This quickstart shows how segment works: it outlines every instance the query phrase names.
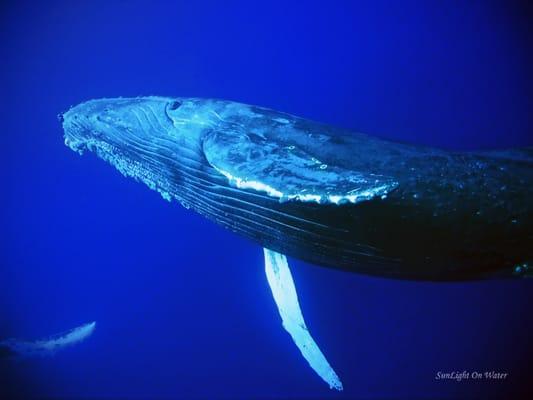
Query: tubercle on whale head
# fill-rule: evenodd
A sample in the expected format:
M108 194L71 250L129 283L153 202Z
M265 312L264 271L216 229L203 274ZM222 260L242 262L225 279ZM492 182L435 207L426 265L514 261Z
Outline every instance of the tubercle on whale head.
M58 119L62 123L65 133L65 143L75 151L83 151L89 145L96 145L104 141L111 145L131 141L149 142L155 140L171 139L176 141L191 139L198 135L201 131L219 124L221 119L217 112L225 107L226 102L222 101L191 98L139 97L137 98L115 98L91 100L72 107L64 113L58 115Z
M60 119L64 129L65 143L75 150L84 150L88 144L97 144L105 142L111 145L119 145L126 141L141 140L143 135L147 134L146 129L151 122L150 117L159 120L164 114L167 100L159 98L139 98L133 99L114 98L106 99L91 100L72 107L66 112L62 114Z
M201 135L220 121L216 110L223 106L222 102L189 98L144 97L140 98L119 98L92 100L77 105L60 115L59 119L63 126L65 144L80 155L89 150L111 164L124 175L143 182L152 189L158 191L168 202L174 198L180 201L178 187L183 164L189 163L191 158L200 157L199 146Z

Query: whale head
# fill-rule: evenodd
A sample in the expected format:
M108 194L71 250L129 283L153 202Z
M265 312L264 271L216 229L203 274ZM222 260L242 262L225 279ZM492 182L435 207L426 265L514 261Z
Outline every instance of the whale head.
M152 189L159 191L166 200L175 197L179 200L180 186L184 179L183 170L201 168L202 153L201 140L205 133L221 123L217 111L225 107L224 101L189 98L143 97L139 98L117 98L93 100L76 105L59 117L63 124L65 144L73 150L81 154L88 150L112 164L123 174L144 182Z
M125 146L154 145L162 141L175 141L182 144L194 138L204 130L217 124L216 112L223 106L222 101L207 100L190 98L141 97L139 98L116 98L91 100L75 106L59 116L62 122L65 134L65 144L75 151L82 153L86 150L101 152L110 151L116 152Z

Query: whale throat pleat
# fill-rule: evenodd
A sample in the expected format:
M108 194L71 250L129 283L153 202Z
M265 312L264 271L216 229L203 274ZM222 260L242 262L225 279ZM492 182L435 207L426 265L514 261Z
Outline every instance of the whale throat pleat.
M333 389L342 390L343 388L341 381L313 339L306 325L300 308L296 291L290 270L285 256L264 247L265 269L268 282L281 317L283 326L288 332L306 360L314 371Z

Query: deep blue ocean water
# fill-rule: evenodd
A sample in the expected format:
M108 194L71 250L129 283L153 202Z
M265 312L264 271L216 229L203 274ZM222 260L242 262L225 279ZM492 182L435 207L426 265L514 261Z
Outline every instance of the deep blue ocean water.
M126 178L92 155L81 157L65 147L57 114L82 101L102 97L149 95L215 97L265 106L334 125L392 139L455 149L496 148L533 145L532 100L532 10L519 2L317 2L91 1L4 1L0 6L0 177L0 340L10 337L40 338L95 320L98 327L88 340L44 359L0 360L0 394L25 396L75 398L480 398L532 396L532 281L500 281L442 284L379 279L322 268L291 259L291 267L304 315L312 333L345 385L343 393L331 391L311 370L282 326L265 277L261 247L237 236ZM508 372L505 381L441 381L434 379L438 371Z

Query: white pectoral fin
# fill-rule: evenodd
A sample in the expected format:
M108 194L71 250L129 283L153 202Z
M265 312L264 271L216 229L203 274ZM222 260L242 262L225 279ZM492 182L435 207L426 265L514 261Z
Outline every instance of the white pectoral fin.
M330 387L340 391L344 388L339 378L328 362L316 343L313 339L306 325L299 305L296 291L290 270L285 256L271 250L264 248L265 266L266 275L275 301L282 319L283 326L291 336L293 340L311 367Z

